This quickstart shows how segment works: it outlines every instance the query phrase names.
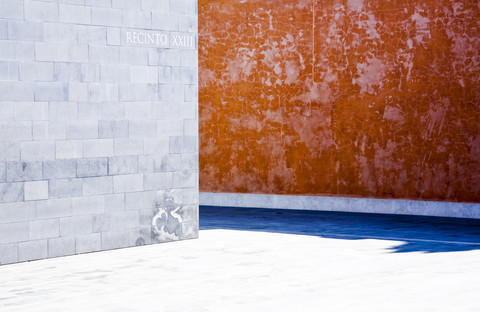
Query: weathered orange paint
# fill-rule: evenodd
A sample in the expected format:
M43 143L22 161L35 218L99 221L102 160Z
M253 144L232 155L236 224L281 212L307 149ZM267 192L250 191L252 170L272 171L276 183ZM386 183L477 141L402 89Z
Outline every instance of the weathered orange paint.
M480 202L480 3L475 0L423 0L415 1L393 0L279 0L245 1L233 0L211 1L199 0L200 190L211 192L237 192L281 194L350 196Z

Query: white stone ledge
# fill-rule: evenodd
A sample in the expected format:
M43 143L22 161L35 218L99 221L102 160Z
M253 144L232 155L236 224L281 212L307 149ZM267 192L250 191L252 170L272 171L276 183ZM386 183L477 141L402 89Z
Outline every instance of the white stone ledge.
M229 193L214 193L200 192L200 205L232 207L261 208L307 210L347 212L394 214L430 216L480 219L480 203L464 203L411 200L338 197L314 196L278 195L251 194Z

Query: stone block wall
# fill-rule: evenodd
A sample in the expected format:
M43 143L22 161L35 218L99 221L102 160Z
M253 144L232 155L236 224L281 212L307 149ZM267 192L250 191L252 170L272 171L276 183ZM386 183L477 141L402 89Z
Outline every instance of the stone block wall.
M197 5L195 0L2 0L0 11L0 264L10 263L196 237L198 233L198 108Z

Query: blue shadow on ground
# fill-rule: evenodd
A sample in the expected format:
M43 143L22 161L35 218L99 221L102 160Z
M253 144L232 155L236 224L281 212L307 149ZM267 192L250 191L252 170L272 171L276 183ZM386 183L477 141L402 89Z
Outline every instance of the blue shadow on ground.
M400 241L405 243L391 249L392 252L445 252L464 251L480 249L480 220L416 216L376 214L334 212L245 208L222 207L200 206L200 230L219 229L254 231L317 236L326 238L347 239L355 240L360 239L374 239Z

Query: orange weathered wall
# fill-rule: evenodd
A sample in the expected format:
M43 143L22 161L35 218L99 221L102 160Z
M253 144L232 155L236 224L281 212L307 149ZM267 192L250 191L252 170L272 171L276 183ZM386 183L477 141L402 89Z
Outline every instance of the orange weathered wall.
M393 0L260 0L233 0L211 1L199 0L200 190L208 192L234 192L280 194L349 196L480 202L480 5L478 1L432 0L415 1Z

